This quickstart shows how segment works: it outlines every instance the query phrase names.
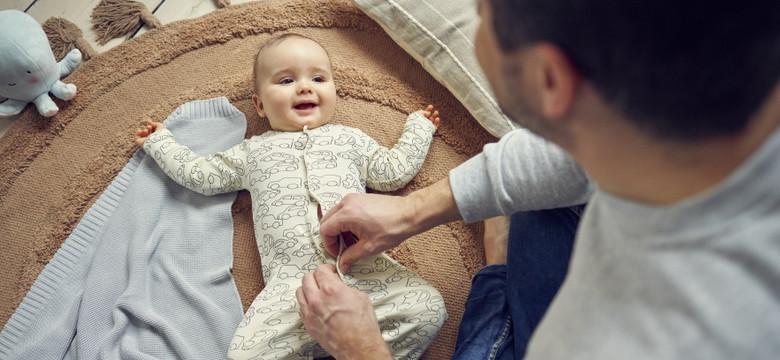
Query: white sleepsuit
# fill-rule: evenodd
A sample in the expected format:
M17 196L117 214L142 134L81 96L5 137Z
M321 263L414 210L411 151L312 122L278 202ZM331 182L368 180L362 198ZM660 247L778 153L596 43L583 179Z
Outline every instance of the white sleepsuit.
M430 145L435 128L429 120L414 112L409 116L398 144L392 150L381 146L360 130L340 125L326 124L314 129L297 132L270 131L253 137L226 151L205 157L197 155L175 141L169 130L155 132L145 141L144 149L174 181L202 194L210 195L247 189L251 192L255 234L261 258L265 286L247 311L234 336L227 356L232 359L306 359L326 355L304 329L295 295L304 274L327 262L335 263L324 249L319 231L318 206L325 213L349 193L364 193L366 187L381 191L391 191L401 188L413 178L421 167ZM359 260L343 278L347 284L368 294L375 309L383 335L396 359L418 359L430 344L447 317L443 299L437 290L420 277L383 254ZM355 334L355 341L360 341L360 334Z

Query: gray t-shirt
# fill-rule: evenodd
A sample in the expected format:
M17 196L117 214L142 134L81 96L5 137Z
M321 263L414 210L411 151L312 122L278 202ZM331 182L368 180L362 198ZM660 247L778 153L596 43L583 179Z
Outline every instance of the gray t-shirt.
M748 161L715 188L671 206L655 207L625 200L599 190L591 197L579 229L567 278L532 338L527 353L529 359L776 359L780 353L780 205L780 131L777 131ZM506 145L504 150L481 158L482 168L468 163L450 175L459 209L486 207L487 202L467 202L475 197L461 194L473 191L460 176L486 177L482 169L501 166L491 162L522 157L532 168L535 157L550 158L550 154L525 153L523 149ZM528 175L524 177L506 177L489 191L497 193L510 193L527 183L537 196L546 196L540 189L549 182L552 199L577 192L561 186L560 179L541 179ZM551 175L554 167L541 161L533 174ZM543 199L532 198L527 203L545 203ZM576 178L571 189L578 188L581 179ZM514 162L506 161L507 166L516 166ZM564 200L557 205L568 205Z

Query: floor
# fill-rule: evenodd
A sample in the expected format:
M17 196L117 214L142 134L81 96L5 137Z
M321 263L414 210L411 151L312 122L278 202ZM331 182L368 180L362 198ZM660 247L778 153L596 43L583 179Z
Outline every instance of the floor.
M0 0L0 10L14 9L25 12L41 23L45 22L49 17L62 17L76 24L82 31L85 38L97 52L104 52L122 43L126 38L114 39L103 45L96 44L96 36L91 24L90 13L101 0ZM216 1L212 0L136 0L142 3L164 24L178 20L192 18L201 16L217 9ZM9 127L12 126L18 116L7 118L0 118L0 138L4 135ZM237 4L256 0L230 0L231 4ZM147 31L145 26L132 36L140 35Z

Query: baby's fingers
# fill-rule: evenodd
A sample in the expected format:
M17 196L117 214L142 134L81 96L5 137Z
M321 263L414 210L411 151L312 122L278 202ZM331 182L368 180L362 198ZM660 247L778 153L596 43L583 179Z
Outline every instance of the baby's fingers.
M416 111L418 113L422 115L427 118L429 118L431 115L431 111L433 110L433 106L432 105L428 105L425 109Z
M428 105L425 109L416 111L416 113L419 113L432 122L436 129L437 127L438 129L440 122L439 112L438 110L434 110L434 106L432 105Z
M441 120L439 116L439 111L437 110L432 112L429 116L426 116L433 124L436 129L439 127ZM432 110L434 106L430 105L425 109L428 110Z

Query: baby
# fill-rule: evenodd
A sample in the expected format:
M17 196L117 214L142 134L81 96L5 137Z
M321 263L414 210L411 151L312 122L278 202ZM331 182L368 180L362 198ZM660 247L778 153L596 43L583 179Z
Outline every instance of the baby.
M334 113L337 98L329 55L319 43L302 35L284 34L267 41L256 54L254 68L255 92L252 98L258 114L268 119L272 130L249 139L226 151L205 157L198 156L174 140L174 135L160 123L150 121L136 132L135 142L145 150L174 181L192 190L208 195L248 189L251 194L256 239L260 253L265 286L248 309L233 338L227 356L232 359L310 359L327 355L306 332L300 317L295 294L303 276L321 264L336 262L324 249L319 231L319 218L349 193L364 193L366 187L381 191L391 191L401 188L413 178L421 167L440 119L432 106L409 115L401 137L392 150L382 146L358 129L329 123ZM444 303L439 292L419 276L384 254L361 260L342 278L347 284L368 294L374 306L381 330L395 359L418 359L430 344L446 318Z

